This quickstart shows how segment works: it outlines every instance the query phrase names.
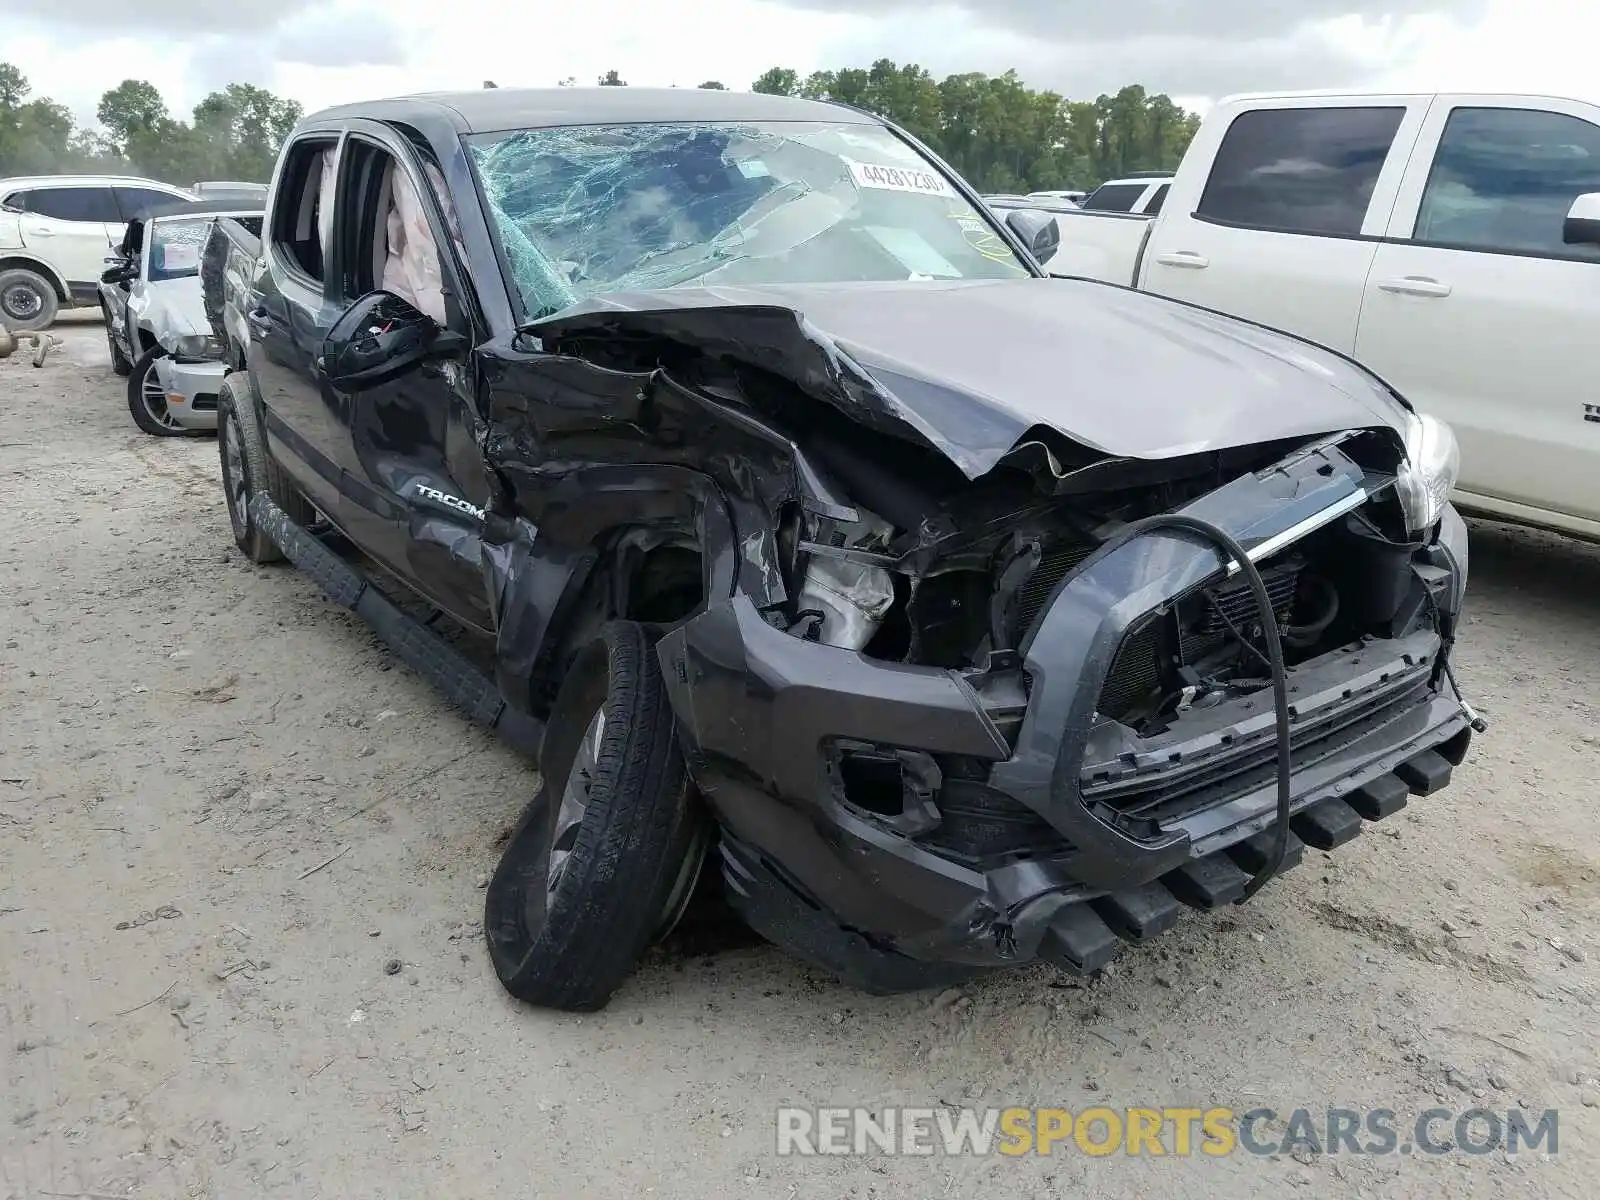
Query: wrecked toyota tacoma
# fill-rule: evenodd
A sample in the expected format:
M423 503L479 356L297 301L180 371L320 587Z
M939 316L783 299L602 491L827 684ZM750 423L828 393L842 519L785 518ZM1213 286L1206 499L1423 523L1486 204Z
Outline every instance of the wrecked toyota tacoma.
M753 929L797 955L873 992L923 987L1034 959L1082 974L1171 927L1181 910L1239 902L1280 872L1446 784L1480 722L1458 693L1448 659L1468 571L1465 527L1447 500L1457 467L1454 438L1353 362L1298 339L1193 306L1042 271L1058 232L1046 213L991 214L967 185L906 133L853 108L708 90L605 89L463 93L357 104L306 118L284 145L250 285L235 289L218 446L235 540L257 562L288 556L478 721L539 760L540 779L487 891L486 938L497 974L516 997L560 1009L600 1007L709 880Z

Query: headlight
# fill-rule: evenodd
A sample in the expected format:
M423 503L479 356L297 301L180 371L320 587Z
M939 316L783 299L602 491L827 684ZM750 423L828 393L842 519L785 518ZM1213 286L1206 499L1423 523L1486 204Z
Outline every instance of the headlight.
M215 337L201 334L194 334L174 338L174 352L181 357L195 359L207 359L220 357L220 347Z
M1410 532L1421 532L1431 528L1440 519L1459 474L1459 450L1454 434L1447 424L1431 415L1408 415L1405 436L1406 462L1401 466L1396 483L1397 494Z

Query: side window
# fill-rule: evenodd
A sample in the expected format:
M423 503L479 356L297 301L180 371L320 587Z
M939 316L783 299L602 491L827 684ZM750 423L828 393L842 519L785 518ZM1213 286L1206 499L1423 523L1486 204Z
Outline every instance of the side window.
M0 197L0 209L8 209L16 211L27 211L27 205L29 193L25 191L18 191Z
M341 256L341 289L349 300L375 290L385 290L401 297L442 325L448 323L439 248L425 209L417 180L387 150L354 136L346 143L347 205L341 212L338 233Z
M1096 189L1084 203L1083 207L1090 210L1103 211L1130 212L1133 206L1144 192L1147 185L1141 183L1104 185Z
M28 195L28 211L47 217L68 221L121 223L122 219L109 187L50 187L33 189Z
M1547 111L1485 108L1455 108L1447 120L1412 233L1414 241L1481 249L1600 260L1600 246L1564 244L1563 221L1577 195L1600 191L1600 127L1577 117Z
M1341 236L1359 235L1378 178L1405 112L1403 107L1358 107L1348 108L1265 109L1243 112L1228 126L1195 215L1226 225L1299 233Z
M179 203L180 198L158 190L132 186L114 186L113 190L120 215L118 219L124 221L129 220L141 210L156 205Z
M280 196L271 216L270 242L296 269L319 284L324 280L338 145L333 137L307 137L289 147L283 168Z
M1145 207L1144 212L1150 215L1156 215L1160 213L1170 190L1170 184L1163 184L1157 189L1149 203Z

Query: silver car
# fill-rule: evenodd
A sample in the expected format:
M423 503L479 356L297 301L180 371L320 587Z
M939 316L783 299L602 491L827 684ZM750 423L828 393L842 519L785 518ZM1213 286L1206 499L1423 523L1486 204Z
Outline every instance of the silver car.
M130 413L141 430L154 436L175 436L216 430L217 397L226 366L205 312L200 276L201 253L216 218L227 216L259 233L262 210L236 198L226 202L177 203L149 208L134 216L99 285L113 370L128 379L127 395Z

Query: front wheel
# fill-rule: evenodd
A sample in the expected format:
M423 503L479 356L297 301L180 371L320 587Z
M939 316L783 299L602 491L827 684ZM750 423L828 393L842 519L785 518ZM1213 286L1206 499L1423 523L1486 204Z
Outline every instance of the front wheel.
M486 933L492 964L509 993L534 1005L572 1011L600 1010L635 967L649 944L675 921L691 893L706 849L709 821L700 810L677 743L672 711L651 643L639 624L613 621L580 655L566 676L553 709L541 763L542 785L514 831L488 887L485 905Z
M142 354L129 372L127 390L129 410L135 422L142 431L153 436L172 437L189 436L196 432L187 429L177 422L169 410L166 395L155 367L156 361L165 355L166 351L159 347L155 347Z

